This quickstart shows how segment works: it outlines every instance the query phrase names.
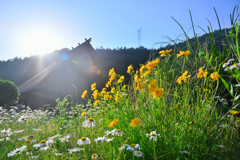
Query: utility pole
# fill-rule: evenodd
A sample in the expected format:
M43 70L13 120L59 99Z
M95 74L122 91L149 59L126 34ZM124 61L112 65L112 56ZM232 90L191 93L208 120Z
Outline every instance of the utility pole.
M141 42L140 44L141 36L141 29L142 29L141 27L138 31L138 43L140 48Z

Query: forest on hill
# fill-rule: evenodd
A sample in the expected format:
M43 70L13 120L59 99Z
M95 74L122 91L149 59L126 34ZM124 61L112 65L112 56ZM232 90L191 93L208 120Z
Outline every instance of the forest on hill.
M114 68L117 74L125 75L125 80L131 76L127 72L127 67L131 64L133 65L134 69L138 69L140 64L145 64L149 59L149 55L153 53L157 53L162 50L173 49L177 46L178 50L179 49L186 46L186 41L178 43L164 47L160 47L159 49L151 50L141 46L137 48L129 48L123 47L115 49L103 48L95 49L102 69L108 72L112 68ZM56 61L60 60L60 55L63 53L67 54L71 50L67 48L60 49L62 50L57 50L52 53L41 56L34 56L22 58L15 57L6 61L0 61L0 78L4 80L9 80L14 82L18 86L19 86ZM220 30L216 30L212 33L217 47L221 52L223 48L222 45L222 40L220 34ZM201 46L205 41L210 45L211 43L209 38L209 34L205 34L198 37ZM194 43L195 43L195 38L188 39ZM230 28L225 30L229 35ZM222 29L222 34L226 34L224 29ZM155 54L154 57L159 57L159 54ZM223 44L227 43L224 39ZM128 79L126 82L131 79Z

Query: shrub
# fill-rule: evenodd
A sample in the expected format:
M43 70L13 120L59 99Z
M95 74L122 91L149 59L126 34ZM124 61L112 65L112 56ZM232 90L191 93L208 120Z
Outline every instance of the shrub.
M0 106L7 106L12 105L18 102L20 93L19 94L19 90L18 88L14 83L14 82L6 80L4 80L0 79Z

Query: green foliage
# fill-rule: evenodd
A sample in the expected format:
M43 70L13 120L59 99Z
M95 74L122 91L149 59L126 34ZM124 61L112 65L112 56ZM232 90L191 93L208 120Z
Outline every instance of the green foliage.
M18 100L20 95L18 87L12 82L7 80L4 80L0 79L0 106L7 106L12 105L18 102Z

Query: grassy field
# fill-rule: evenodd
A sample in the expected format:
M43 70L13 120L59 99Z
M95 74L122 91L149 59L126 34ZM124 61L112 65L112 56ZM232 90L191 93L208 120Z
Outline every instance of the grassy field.
M175 159L225 159L233 160L240 159L239 132L240 121L238 117L239 111L237 89L239 81L240 55L238 37L232 34L229 36L223 33L222 37L228 42L223 53L218 53L213 42L207 48L207 42L203 45L188 43L187 48L159 51L160 58L152 58L137 71L129 65L127 72L132 76L132 85L124 85L124 76L118 75L112 68L109 72L110 79L102 91L96 90L96 84L92 84L91 90L82 93L82 99L86 99L86 104L81 104L68 102L66 98L58 101L56 108L49 108L45 110L36 110L32 111L30 107L21 107L11 106L9 110L0 108L0 128L1 132L0 147L0 159L15 160L37 159L42 160L65 159L124 159L143 159L147 160L156 159L170 160ZM235 24L232 16L232 29L239 33L239 21ZM231 100L218 94L222 91L231 96ZM86 97L86 92L93 92L92 97ZM169 62L170 56L175 58ZM228 77L236 83L230 82ZM105 91L110 87L112 91ZM229 109L223 111L227 106ZM209 37L213 41L213 37Z

